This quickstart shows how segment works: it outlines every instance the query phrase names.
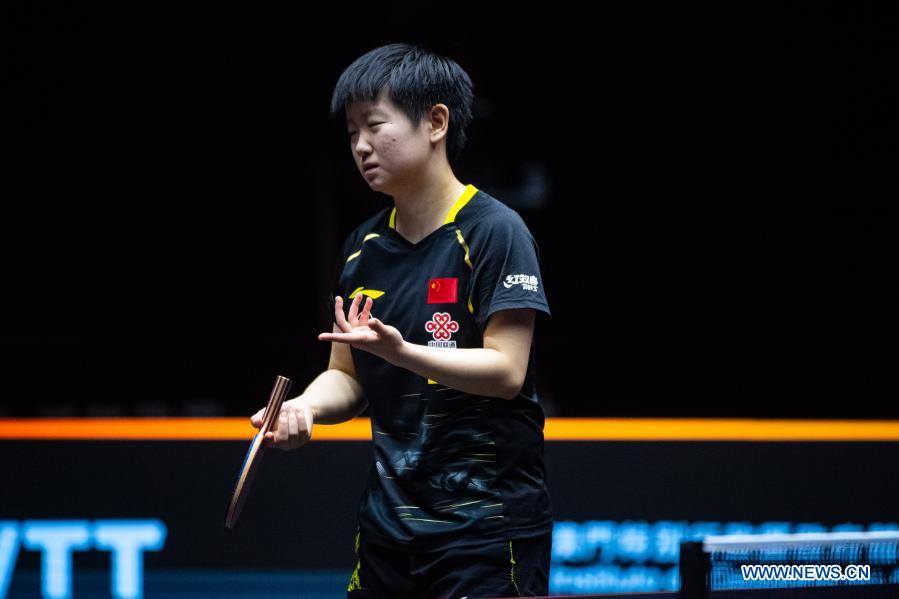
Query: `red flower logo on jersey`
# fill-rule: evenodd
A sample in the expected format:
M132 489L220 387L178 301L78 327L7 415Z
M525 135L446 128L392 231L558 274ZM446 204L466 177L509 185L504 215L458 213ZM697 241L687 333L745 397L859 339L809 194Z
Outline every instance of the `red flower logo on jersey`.
M430 332L435 340L449 340L452 333L459 331L459 322L453 321L449 313L445 312L438 312L433 314L432 319L425 324L426 331Z

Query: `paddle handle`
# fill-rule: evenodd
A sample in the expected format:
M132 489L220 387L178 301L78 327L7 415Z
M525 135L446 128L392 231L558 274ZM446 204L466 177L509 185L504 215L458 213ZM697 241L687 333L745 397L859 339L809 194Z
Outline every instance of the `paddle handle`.
M260 430L264 432L268 432L272 430L273 425L278 417L283 403L289 391L292 381L288 378L277 374L263 417L263 423Z

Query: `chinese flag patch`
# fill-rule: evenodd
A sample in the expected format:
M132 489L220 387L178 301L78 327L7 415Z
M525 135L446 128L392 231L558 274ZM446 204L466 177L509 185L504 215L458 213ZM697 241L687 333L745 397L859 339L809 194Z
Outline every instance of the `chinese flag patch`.
M433 278L429 280L427 304L451 303L457 303L457 288L458 278Z

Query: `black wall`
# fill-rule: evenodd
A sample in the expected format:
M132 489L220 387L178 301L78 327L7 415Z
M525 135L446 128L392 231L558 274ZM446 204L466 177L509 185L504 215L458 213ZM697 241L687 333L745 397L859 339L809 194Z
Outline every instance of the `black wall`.
M0 218L5 304L0 321L0 415L203 414L250 415L275 373L305 384L326 364L327 349L315 336L331 326L325 303L340 242L347 231L391 200L370 190L354 170L344 130L326 117L332 87L343 68L368 49L398 40L424 44L457 60L472 76L478 101L466 152L455 168L458 178L487 190L520 211L540 245L545 286L554 317L538 324L538 386L548 413L564 415L815 417L899 417L896 380L886 356L897 333L894 298L897 28L896 21L876 14L741 14L678 12L664 5L586 15L519 11L515 18L477 3L456 3L434 18L396 4L360 12L340 8L206 9L191 4L47 8L21 2L5 10L7 91L1 138L4 217Z

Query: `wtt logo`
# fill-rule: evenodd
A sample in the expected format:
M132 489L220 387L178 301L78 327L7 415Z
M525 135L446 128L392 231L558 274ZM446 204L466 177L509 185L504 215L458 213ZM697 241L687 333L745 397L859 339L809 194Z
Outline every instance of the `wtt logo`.
M28 550L41 552L41 588L43 598L70 599L73 593L72 572L72 552L94 549L111 552L111 593L117 599L137 599L143 596L143 551L159 551L164 543L167 532L165 524L158 520L97 520L92 522L84 520L30 520L21 523L13 521L0 521L0 599L6 597L20 546Z

